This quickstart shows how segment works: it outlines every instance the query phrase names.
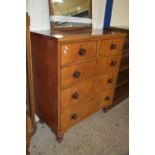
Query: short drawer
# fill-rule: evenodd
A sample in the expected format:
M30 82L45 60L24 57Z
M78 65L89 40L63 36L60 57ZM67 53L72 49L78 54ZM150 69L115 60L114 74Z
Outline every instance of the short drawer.
M123 44L124 44L124 40L122 39L110 39L108 40L101 40L100 42L100 46L99 50L100 56L109 56L116 55L122 52Z
M83 80L93 77L95 74L96 61L91 61L91 62L75 65L67 67L62 68L61 71L61 87L62 87L78 82L82 80Z
M90 42L71 43L65 44L61 46L61 64L66 64L79 61L85 60L91 58L96 57L97 49L97 41L88 41Z
M83 119L92 114L101 108L103 108L111 104L113 99L114 91L114 89L110 89L110 90L104 92L98 95L93 97L86 101L74 107L68 108L62 112L60 117L61 121L60 130L63 131L76 124Z

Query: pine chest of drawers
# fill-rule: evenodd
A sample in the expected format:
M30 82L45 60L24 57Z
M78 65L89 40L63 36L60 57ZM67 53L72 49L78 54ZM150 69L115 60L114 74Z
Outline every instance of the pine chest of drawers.
M103 33L93 32L56 33L48 31L41 31L39 32L31 32L31 41L33 57L34 90L36 107L36 113L42 121L46 123L53 131L56 135L58 141L61 141L66 130L100 109L109 106L112 102L118 74L125 34L121 33L105 32Z

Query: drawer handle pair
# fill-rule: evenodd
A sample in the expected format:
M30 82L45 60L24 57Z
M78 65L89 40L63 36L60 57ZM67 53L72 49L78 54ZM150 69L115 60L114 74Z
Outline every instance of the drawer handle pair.
M117 45L116 44L112 44L111 46L111 50L113 50L117 48Z
M79 71L75 71L73 74L73 77L78 78L80 77L80 72Z
M82 48L79 50L79 55L82 56L84 56L86 53L86 49Z
M73 113L71 116L72 119L75 120L79 117L78 116L76 113Z

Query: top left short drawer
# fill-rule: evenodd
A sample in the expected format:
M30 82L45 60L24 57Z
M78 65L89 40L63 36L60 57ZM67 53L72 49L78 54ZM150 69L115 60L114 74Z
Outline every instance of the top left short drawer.
M89 59L95 57L96 57L97 49L97 41L86 41L84 42L70 43L66 43L61 46L61 64L64 65L62 64L67 64L75 62L77 62Z

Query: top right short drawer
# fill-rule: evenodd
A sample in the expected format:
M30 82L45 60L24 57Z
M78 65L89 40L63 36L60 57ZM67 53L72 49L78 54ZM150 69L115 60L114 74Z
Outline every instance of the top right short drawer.
M100 45L99 52L100 56L110 56L119 54L123 51L122 50L124 44L124 40L122 39L110 39L108 40L102 40L100 41Z

